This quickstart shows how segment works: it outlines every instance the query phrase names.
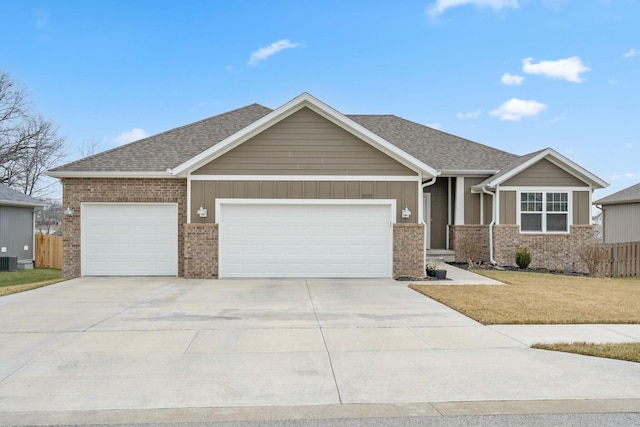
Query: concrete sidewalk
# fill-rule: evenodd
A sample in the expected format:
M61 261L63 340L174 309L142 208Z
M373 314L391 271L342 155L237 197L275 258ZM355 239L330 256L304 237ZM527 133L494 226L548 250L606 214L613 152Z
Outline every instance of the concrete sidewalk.
M558 343L586 342L596 344L615 343L640 342L640 324L561 324L559 325L492 325L487 327L529 347L530 346L537 343L549 344Z
M430 285L504 285L504 283L469 271L446 263L439 263L438 268L443 269L447 271L447 280L441 280L417 281L412 281L410 283Z

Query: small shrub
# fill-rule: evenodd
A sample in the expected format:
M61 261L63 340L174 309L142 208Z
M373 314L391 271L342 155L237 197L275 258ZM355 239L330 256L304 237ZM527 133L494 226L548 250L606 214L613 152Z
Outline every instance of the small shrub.
M475 239L465 236L464 238L457 240L455 248L461 258L465 258L467 262L470 269L478 267L482 264L483 252L483 248L481 244Z
M586 266L590 276L594 277L602 275L603 266L608 257L608 249L594 245L588 245L581 248L579 255L580 259L584 262Z
M532 260L532 256L531 253L528 248L524 247L525 248L520 248L516 251L515 256L515 261L519 268L524 269L526 269L530 264Z

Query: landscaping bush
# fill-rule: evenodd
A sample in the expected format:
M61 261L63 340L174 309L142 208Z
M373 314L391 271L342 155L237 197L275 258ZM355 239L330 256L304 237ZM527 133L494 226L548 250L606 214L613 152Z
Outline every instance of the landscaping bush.
M482 264L483 252L483 248L480 243L476 240L470 237L466 236L458 241L455 248L459 255L459 257L466 259L468 266L470 269L478 267Z
M587 267L590 276L594 277L601 276L604 264L608 257L608 252L606 248L600 247L595 245L591 245L585 246L580 250L579 255L580 259L584 262Z
M515 261L519 268L524 269L526 269L530 264L532 260L532 256L528 248L524 247L526 248L520 248L516 251L515 256Z

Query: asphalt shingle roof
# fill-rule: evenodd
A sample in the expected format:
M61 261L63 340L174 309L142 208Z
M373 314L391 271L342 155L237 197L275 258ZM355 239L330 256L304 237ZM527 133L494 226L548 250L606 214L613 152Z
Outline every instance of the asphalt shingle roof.
M592 203L599 205L616 204L633 203L640 202L640 183L624 189L594 202Z
M54 169L51 171L101 171L144 172L162 172L179 165L270 113L272 110L258 104L253 104L246 107L234 110L174 129L70 163Z
M272 110L257 103L215 116L88 157L56 168L51 171L78 172L164 172L181 164L270 113ZM497 171L516 160L518 156L434 129L393 115L346 115L352 120L430 166L439 170L488 170Z
M9 187L0 183L0 205L9 206L42 206L45 204L39 200L24 194Z
M518 157L518 156L428 127L393 115L346 115L351 119L425 163L439 170L499 170Z

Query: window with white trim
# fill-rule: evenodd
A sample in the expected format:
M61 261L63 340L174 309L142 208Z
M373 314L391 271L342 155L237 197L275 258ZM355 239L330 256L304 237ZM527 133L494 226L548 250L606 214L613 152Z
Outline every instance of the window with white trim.
M520 192L520 228L522 232L569 232L569 192Z

